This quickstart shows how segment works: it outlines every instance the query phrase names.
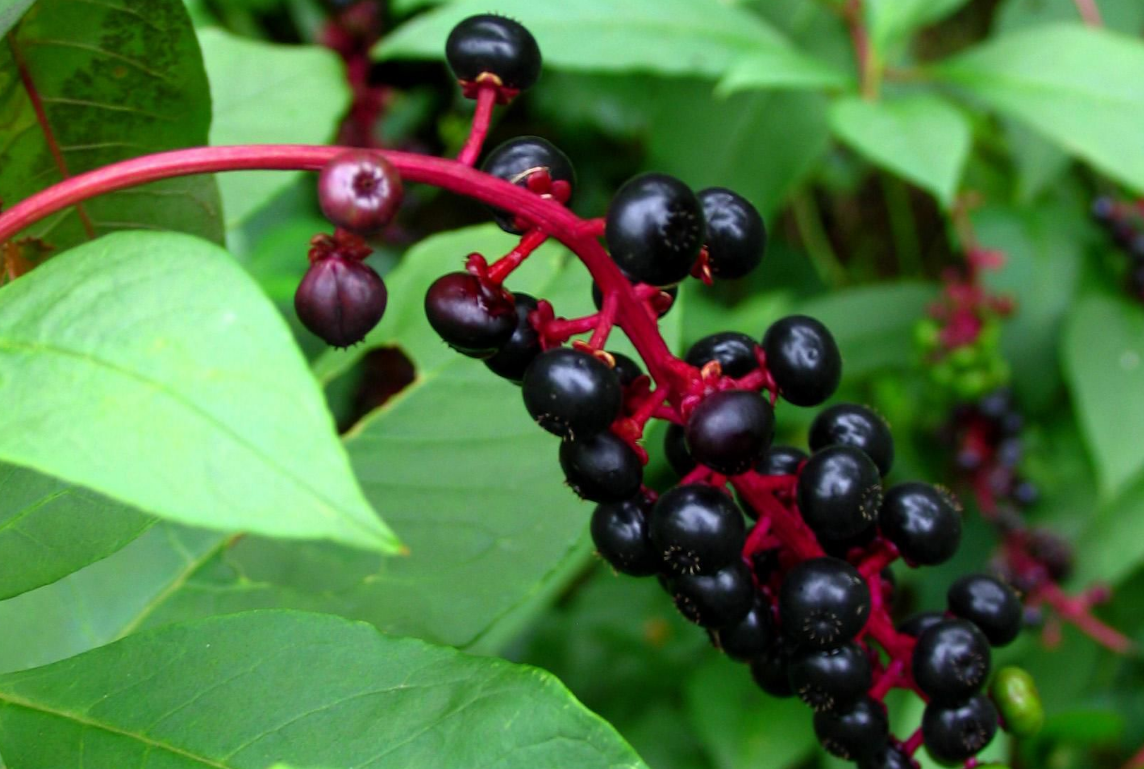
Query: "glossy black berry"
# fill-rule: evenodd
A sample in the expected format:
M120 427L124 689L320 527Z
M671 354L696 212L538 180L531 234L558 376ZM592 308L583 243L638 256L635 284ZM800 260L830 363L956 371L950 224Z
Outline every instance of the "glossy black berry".
M886 744L888 737L888 722L884 705L865 695L846 709L837 711L825 710L814 715L814 728L816 736L827 751L836 756L848 760L861 761L872 756Z
M766 600L756 599L750 611L738 622L721 629L715 633L715 639L718 646L731 658L740 661L747 662L765 653L777 639L777 633L775 629L770 606Z
M852 536L839 538L829 537L821 534L817 535L819 542L826 554L846 560L855 548L864 549L872 542L877 535L876 527L871 526Z
M878 517L880 529L910 563L921 565L936 565L944 562L955 554L960 544L962 529L961 515L948 493L929 484L918 482L908 482L893 486L886 492Z
M835 649L818 650L814 649L804 649L794 654L788 667L788 673L792 690L799 698L816 712L827 710L844 710L866 694L872 683L872 673L869 659L865 651L855 643L847 643Z
M529 320L529 313L537 309L538 304L535 298L527 294L519 292L513 295L516 317L516 325L510 338L490 357L484 360L487 367L494 373L510 381L518 384L522 381L525 371L541 350L538 333Z
M517 315L512 297L502 290L482 284L476 276L461 271L440 276L428 289L425 300L425 311L430 324L442 339L455 350L470 357L487 358L508 342L517 328Z
M998 713L992 702L985 696L978 695L956 704L947 705L932 703L926 706L922 722L922 735L927 752L936 760L945 764L959 764L980 752L991 742L998 728Z
M609 430L574 438L566 438L562 441L559 452L559 460L569 486L581 498L597 502L618 502L632 497L639 491L642 480L642 465L637 455L627 443Z
M912 615L898 625L898 631L912 637L917 638L930 628L942 622L946 619L945 615L941 612L935 611L925 611Z
M797 491L797 500L802 517L815 532L825 537L837 540L852 537L870 528L876 519L882 500L881 478L877 467L865 453L851 446L830 446L815 453L808 459L799 476Z
M897 746L887 744L867 758L859 762L858 769L918 769L918 764L908 755Z
M320 259L310 265L295 294L294 304L297 315L306 328L332 346L345 347L361 341L383 316L387 303L387 290L385 284L373 269L359 261L335 254Z
M664 452L667 459L674 472L680 477L684 476L696 467L696 463L690 454L686 444L684 426L671 423L665 432L664 445Z
M675 285L661 288L671 299L671 303L657 312L657 317L663 317L671 310L678 295L678 286ZM602 310L603 299L603 295L597 283L592 283L592 300L597 311ZM624 273L624 277L631 283L636 284L641 282Z
M799 465L808 458L807 454L801 450L791 446L779 445L770 447L756 465L754 470L764 475L792 475L797 473Z
M988 640L975 625L965 620L950 619L929 627L918 638L912 657L912 668L915 680L921 689L936 701L947 702L957 701L976 693L986 681L990 672L991 656Z
M1061 582L1067 579L1073 571L1074 559L1073 549L1069 542L1049 531L1034 529L1028 533L1027 546L1029 554L1048 570L1050 576L1054 581Z
M681 614L690 621L708 628L717 628L739 623L751 609L754 601L754 587L749 568L740 560L736 560L712 574L679 575L672 580L672 592L674 601Z
M759 460L772 440L774 427L774 412L769 402L756 393L742 390L727 390L710 394L692 411L685 428L686 443L690 454L695 461L725 475L736 475L746 472Z
M661 286L674 284L688 276L702 247L705 230L702 208L694 193L684 184L673 177L656 173L648 173L633 178L622 186L610 204L606 219L605 237L611 257L624 272L640 282Z
M658 572L662 561L652 546L648 532L648 515L651 505L641 496L616 503L599 504L593 512L590 527L591 534L598 553L617 571L634 576L649 576Z
M644 373L638 364L633 360L627 356L619 353L611 352L613 358L615 363L614 369L623 387L628 387L639 377Z
M710 335L699 340L688 350L685 361L698 369L712 361L719 361L723 375L735 378L742 377L759 367L755 352L756 342L746 334L730 331Z
M349 150L336 156L324 166L319 176L318 191L319 204L323 213L329 221L338 227L366 236L378 233L393 219L403 199L403 186L400 176L390 163L379 153L366 150Z
M464 19L452 29L446 43L446 59L457 80L470 82L475 81L483 74L495 75L506 88L527 90L539 77L542 59L536 40L524 26L514 20L490 14L481 14Z
M690 484L673 488L660 497L652 510L650 532L654 544L668 570L676 574L711 574L738 560L745 538L745 525L741 511L727 495L709 485Z
M542 171L546 172L552 181L564 181L574 190L576 183L574 167L568 157L555 146L543 138L532 136L524 136L511 139L499 145L488 154L481 167L485 172L521 187L527 187L531 175ZM522 230L514 225L514 215L499 209L493 208L494 217L500 229L513 234L521 234Z
M835 558L822 557L801 562L787 574L780 589L779 614L784 635L797 645L812 649L825 649L836 648L851 640L864 626L871 610L871 597L866 583L856 569L850 564Z
M606 430L619 413L622 402L622 389L618 377L612 368L591 354L571 348L560 347L546 351L537 356L526 372L522 384L522 393L527 410L543 429L555 434L579 439Z
M874 461L883 477L891 470L894 454L893 439L889 426L881 416L868 407L856 404L838 404L822 410L816 417L810 429L809 445L813 452L830 445L848 445L862 450Z
M1022 626L1023 606L1018 596L1009 586L990 576L977 574L960 577L947 591L948 609L955 615L971 622L978 627L993 646L1006 646L1018 636Z
M784 698L793 696L793 692L790 687L787 670L792 653L790 647L782 638L775 642L763 653L752 660L750 666L752 678L761 689L773 697Z
M708 188L698 193L707 227L706 243L708 252L708 263L714 278L733 279L745 276L761 263L766 245L767 235L763 220L753 205L735 192L724 188Z
M840 352L829 330L817 320L806 316L795 315L780 319L769 327L762 341L768 368L784 399L797 406L813 406L822 403L834 393L841 379L842 362Z

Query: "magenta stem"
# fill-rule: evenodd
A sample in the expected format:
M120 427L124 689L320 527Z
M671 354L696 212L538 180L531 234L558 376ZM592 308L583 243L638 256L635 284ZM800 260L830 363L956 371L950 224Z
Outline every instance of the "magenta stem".
M490 82L481 84L478 88L476 99L476 106L469 135L456 160L466 166L474 166L479 157L490 128L494 108L498 95L498 86Z

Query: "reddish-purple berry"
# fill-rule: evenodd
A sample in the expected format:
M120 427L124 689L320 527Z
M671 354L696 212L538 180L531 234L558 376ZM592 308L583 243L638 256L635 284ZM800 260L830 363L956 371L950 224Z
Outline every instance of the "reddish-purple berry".
M346 347L360 341L381 319L387 305L387 290L383 281L372 268L356 260L334 254L315 261L306 273L295 294L295 309L299 318L310 331L334 347Z
M333 158L321 171L318 184L319 204L326 218L336 226L361 235L372 235L381 231L393 218L403 199L403 184L396 170L380 153L363 150L350 150Z

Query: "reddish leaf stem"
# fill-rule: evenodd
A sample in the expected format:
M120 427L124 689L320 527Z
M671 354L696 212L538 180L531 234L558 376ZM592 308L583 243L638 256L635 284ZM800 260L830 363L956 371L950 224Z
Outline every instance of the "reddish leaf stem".
M1096 3L1096 0L1073 0L1085 24L1094 27L1102 27L1103 23L1102 16Z
M492 82L483 82L478 87L476 98L476 106L469 135L457 158L458 162L470 167L474 165L479 157L490 128L493 110L498 98L499 86Z

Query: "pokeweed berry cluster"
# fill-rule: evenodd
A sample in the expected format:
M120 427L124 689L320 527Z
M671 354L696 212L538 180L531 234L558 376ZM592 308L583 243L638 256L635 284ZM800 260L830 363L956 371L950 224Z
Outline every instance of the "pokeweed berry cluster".
M1125 281L1130 294L1139 301L1144 301L1144 199L1131 202L1119 202L1108 196L1101 196L1092 203L1092 214L1095 221L1104 229L1115 244L1130 259Z
M945 612L919 615L896 627L889 616L895 560L913 567L943 563L955 553L961 536L961 509L946 490L917 481L884 488L895 455L891 431L880 415L858 404L825 407L813 421L807 442L811 453L773 444L776 402L817 408L833 396L842 376L842 356L829 329L813 318L797 315L779 319L759 339L732 331L708 336L679 358L672 354L659 331L658 319L670 310L678 283L691 275L706 282L743 276L761 263L767 240L765 223L748 201L728 189L693 190L663 173L640 175L620 187L603 219L581 220L566 208L577 181L570 159L544 139L521 136L494 149L477 168L494 109L535 83L542 67L539 46L524 26L500 16L483 15L464 20L448 36L447 59L465 95L476 101L471 132L455 160L406 153L292 145L193 148L133 159L66 180L0 213L0 241L52 213L96 195L178 175L257 169L320 170L319 203L336 231L315 236L295 302L302 323L333 346L346 347L363 339L383 315L388 300L384 281L363 261L400 204L405 183L428 183L484 202L502 229L519 237L517 245L491 264L481 254L468 254L464 270L442 276L430 286L423 301L430 324L451 347L519 386L526 410L541 427L560 438L558 460L575 494L597 503L589 526L600 555L622 574L657 577L686 619L706 628L717 647L746 664L762 689L776 696L797 696L813 709L815 730L826 749L867 769L910 768L922 743L939 762L977 766L975 755L993 739L1001 715L1015 734L1035 729L1040 708L1031 681L1021 671L1000 671L988 698L982 691L991 677L991 647L1010 643L1020 630L1022 607L1012 588L992 577L971 574L951 586ZM563 243L592 274L597 312L581 318L559 318L550 302L506 287L513 272L550 237ZM654 418L668 423L663 451L681 478L661 494L644 483L644 433ZM920 728L903 741L891 737L884 696L893 688L912 689L928 701ZM627 335L641 362L604 349L615 326ZM972 311L956 317L972 331Z

